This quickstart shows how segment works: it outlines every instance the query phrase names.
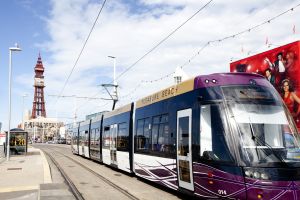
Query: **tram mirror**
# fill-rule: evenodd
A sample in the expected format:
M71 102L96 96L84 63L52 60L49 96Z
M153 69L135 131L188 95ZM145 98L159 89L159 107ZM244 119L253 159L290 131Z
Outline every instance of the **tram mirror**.
M110 127L108 126L106 127L104 127L104 131L106 131L110 130Z

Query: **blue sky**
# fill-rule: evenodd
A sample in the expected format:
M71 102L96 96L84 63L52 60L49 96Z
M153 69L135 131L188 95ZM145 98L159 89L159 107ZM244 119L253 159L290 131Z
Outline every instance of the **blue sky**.
M32 109L34 69L40 51L45 69L45 86L46 109L48 117L57 117L66 122L71 122L74 115L74 101L77 106L76 113L79 119L84 119L85 115L103 110L111 109L111 104L100 100L87 101L83 99L62 98L58 100L48 95L60 93L97 15L103 1L89 0L13 0L9 1L0 1L0 95L0 122L4 122L2 127L7 128L8 96L8 49L18 42L23 51L13 54L12 117L12 127L16 127L21 121L22 107L22 94L27 93L25 100L25 109ZM112 69L113 61L106 56L112 55L117 57L117 75L130 66L149 50L209 1L185 0L108 0L82 55L65 89L62 94L92 97L108 97L99 84L112 82ZM118 80L120 100L118 106L124 105L165 87L173 84L172 76L150 83L151 80L157 79L175 71L175 68L183 65L208 41L222 38L241 31L258 24L298 4L297 0L246 0L238 2L233 0L220 0L214 1L144 59ZM299 39L300 21L300 7L292 11L264 26L235 38L210 45L183 68L190 77L203 74L229 71L229 64L231 59L236 60L272 48L264 44L267 37L270 43L277 45L285 44ZM297 34L292 34L292 28L295 24Z
M8 49L13 46L17 42L23 50L22 52L13 53L13 70L12 99L12 109L13 115L12 121L14 122L12 127L16 127L16 119L19 123L21 119L22 95L24 93L32 93L33 90L32 85L23 85L15 81L15 77L16 77L26 74L33 76L33 68L38 56L39 50L45 60L47 57L47 53L42 49L38 48L38 44L48 39L49 37L46 30L45 21L47 14L49 11L49 5L43 1L37 0L33 1L19 0L14 0L10 1L0 1L0 48L0 78L1 82L0 89L1 98L0 103L0 121L4 122L7 117L8 107L8 62L9 58ZM25 101L27 107L29 107L32 100L28 97ZM7 124L3 124L4 128Z

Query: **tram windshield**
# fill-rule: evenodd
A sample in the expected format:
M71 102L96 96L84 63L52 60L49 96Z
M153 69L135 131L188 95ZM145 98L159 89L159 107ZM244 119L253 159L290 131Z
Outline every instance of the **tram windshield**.
M243 165L250 166L260 166L264 167L281 166L300 166L300 150L299 146L300 138L291 116L282 102L276 91L271 88L269 88L258 86L236 86L232 87L222 87L226 102L229 109L230 121L234 124L235 132L233 136L235 141L238 140L238 146Z

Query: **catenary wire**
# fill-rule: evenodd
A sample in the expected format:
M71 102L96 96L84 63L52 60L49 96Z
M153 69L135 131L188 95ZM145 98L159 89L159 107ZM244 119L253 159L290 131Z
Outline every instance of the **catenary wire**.
M98 20L103 9L107 0L104 0L99 11L95 20L83 45L78 56L77 57L73 66L63 86L61 92L60 90L59 96L63 96L62 95L67 84L76 67L79 60L83 52L90 37ZM60 98L61 97L58 97L55 104L57 104L57 103Z
M219 42L223 42L224 40L231 39L246 33L251 32L251 31L260 27L266 24L268 24L272 21L293 10L300 6L300 4L297 4L297 5L271 18L269 18L269 19L251 27L243 30L234 34L229 35L222 38L217 39L206 42L200 49L187 60L184 64L180 66L180 68L184 68L186 66L193 60L207 47L211 44L214 43ZM173 72L156 79L148 80L141 80L140 83L138 83L136 87L126 94L122 96L119 97L121 98L125 98L129 97L135 92L136 92L139 87L143 84L148 83L152 83L163 80L163 79L167 78L176 72L174 70Z
M123 76L126 73L134 67L142 60L148 55L152 52L164 42L169 38L182 27L189 21L204 9L214 0L211 0L208 2L203 6L199 9L191 16L189 18L176 28L170 33L159 42L153 47L142 56L140 58L127 68L121 73L116 77L116 80Z
M125 69L122 73L117 76L116 79L117 80L134 67L142 60L157 48L164 42L168 39L176 32L181 28L189 21L193 18L209 5L213 0L211 0L209 1L195 12L194 14L187 19L177 27L174 30L161 40L153 47L149 50L142 56L131 65ZM96 96L100 93L96 93L96 94L91 97L94 97ZM81 104L78 108L82 107L85 104ZM89 100L85 101L88 102L88 101Z

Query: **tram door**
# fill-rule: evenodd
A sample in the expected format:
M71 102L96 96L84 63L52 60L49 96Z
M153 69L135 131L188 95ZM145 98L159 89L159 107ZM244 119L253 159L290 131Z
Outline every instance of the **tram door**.
M177 167L178 177L179 187L180 187L193 191L194 189L193 179L192 168L191 134L192 127L192 109L184 109L186 110L177 111Z
M117 147L116 149L117 143L117 124L113 124L112 126L111 124L110 131L111 136L110 141L110 150L111 164L113 164L117 165Z

